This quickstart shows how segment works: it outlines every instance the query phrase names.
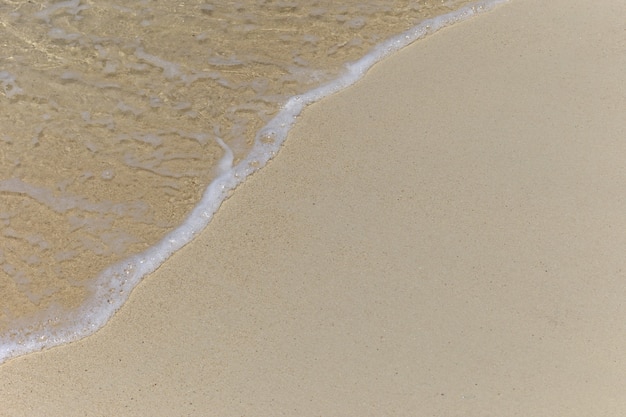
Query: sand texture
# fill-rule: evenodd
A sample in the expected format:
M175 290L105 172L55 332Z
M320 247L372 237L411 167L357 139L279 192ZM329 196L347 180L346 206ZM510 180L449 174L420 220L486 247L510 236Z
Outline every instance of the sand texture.
M203 234L137 287L129 301L104 329L80 342L13 360L0 367L0 416L621 416L626 415L626 3L622 0L515 0L497 9L418 42L375 66L360 83L305 110L280 154L232 195Z

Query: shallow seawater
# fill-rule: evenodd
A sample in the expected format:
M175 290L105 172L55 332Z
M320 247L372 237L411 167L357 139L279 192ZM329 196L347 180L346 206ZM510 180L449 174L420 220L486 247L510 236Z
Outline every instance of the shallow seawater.
M157 245L189 217L214 179L247 158L259 133L289 99L336 79L345 71L347 64L364 56L384 40L415 26L425 19L448 13L472 2L467 0L351 0L335 1L271 0L154 2L147 0L115 1L66 0L26 2L10 1L0 4L0 127L0 362L12 356L80 337L100 326L98 305L120 306L137 280L114 285L107 281L124 280L107 268Z

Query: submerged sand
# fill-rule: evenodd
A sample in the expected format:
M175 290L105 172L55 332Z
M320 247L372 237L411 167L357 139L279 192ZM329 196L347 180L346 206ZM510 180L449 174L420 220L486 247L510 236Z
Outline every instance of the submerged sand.
M626 335L624 328L626 285L626 164L626 54L626 5L618 0L608 0L599 5L580 0L518 0L414 44L374 67L361 83L306 109L277 158L233 193L205 232L136 288L125 307L98 333L80 342L13 360L0 367L0 416L138 415L295 416L343 415L550 416L623 415L626 411Z

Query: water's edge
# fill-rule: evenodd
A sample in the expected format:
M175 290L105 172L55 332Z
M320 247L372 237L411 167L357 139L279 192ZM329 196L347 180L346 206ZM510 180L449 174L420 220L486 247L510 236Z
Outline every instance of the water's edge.
M212 181L205 191L202 198L182 224L149 249L108 268L98 276L95 288L87 303L63 317L55 317L55 323L62 322L64 328L51 335L41 330L25 329L0 339L0 364L18 356L79 340L94 333L105 325L128 298L133 288L148 274L152 273L174 253L193 240L196 235L206 227L224 200L228 198L234 189L250 175L260 169L275 156L286 139L289 131L305 107L354 84L377 62L416 41L441 29L490 10L496 6L510 0L482 0L450 13L422 21L419 25L376 46L373 51L354 63L348 65L345 73L337 79L303 94L290 98L275 117L256 134L254 145L248 156L233 168L232 163L232 153L224 143L219 143L226 151L219 164L223 172Z

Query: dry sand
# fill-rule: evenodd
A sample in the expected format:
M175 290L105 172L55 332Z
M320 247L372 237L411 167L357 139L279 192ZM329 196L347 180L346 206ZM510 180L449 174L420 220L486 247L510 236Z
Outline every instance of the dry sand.
M626 414L626 6L623 0L514 0L494 11L443 31L404 50L376 66L358 85L308 108L278 157L233 194L203 234L150 276L133 293L130 300L104 329L80 342L10 361L0 368L0 416L622 416Z

